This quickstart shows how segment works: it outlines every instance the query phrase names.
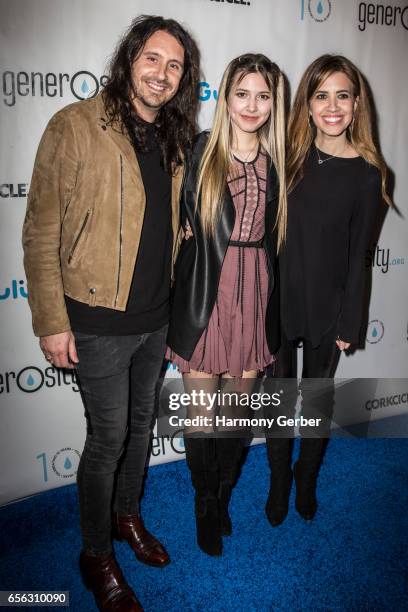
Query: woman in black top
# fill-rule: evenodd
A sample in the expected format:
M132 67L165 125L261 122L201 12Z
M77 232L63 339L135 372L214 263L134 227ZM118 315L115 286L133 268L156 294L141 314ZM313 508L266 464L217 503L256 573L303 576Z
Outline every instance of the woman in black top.
M372 113L365 83L358 69L343 56L323 55L313 62L302 77L294 102L289 123L287 178L289 189L287 239L281 258L282 333L281 344L274 370L275 378L297 378L296 350L300 339L303 345L302 396L302 414L306 416L329 416L333 403L334 386L332 382L319 389L308 378L333 378L341 351L358 342L363 318L364 263L378 207L383 200L390 202L385 190L386 167L374 143L372 133ZM269 464L271 468L271 487L266 506L267 517L273 526L280 524L286 516L293 475L291 468L291 444L288 438L268 438L267 443ZM296 490L296 509L305 520L312 520L317 508L316 483L323 446L323 437L302 437L299 458L294 467ZM285 406L293 410L297 396L297 382L285 382ZM311 435L306 430L301 436Z

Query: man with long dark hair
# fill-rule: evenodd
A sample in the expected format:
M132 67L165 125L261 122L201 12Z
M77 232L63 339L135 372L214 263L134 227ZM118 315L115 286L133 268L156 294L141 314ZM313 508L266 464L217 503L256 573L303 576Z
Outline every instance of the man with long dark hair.
M161 568L169 562L168 554L158 540L145 529L139 510L139 501L152 426L155 390L163 359L169 311L170 279L179 241L179 196L183 174L183 155L196 132L197 90L199 75L199 53L195 42L185 29L174 20L150 16L137 17L112 56L107 87L98 96L68 106L52 118L42 138L36 158L23 234L26 268L34 330L46 359L56 367L77 368L87 421L87 438L78 471L78 484L83 548L79 562L86 586L93 591L99 610L110 611L141 610L140 604L126 582L113 554L111 535L128 542L140 561Z

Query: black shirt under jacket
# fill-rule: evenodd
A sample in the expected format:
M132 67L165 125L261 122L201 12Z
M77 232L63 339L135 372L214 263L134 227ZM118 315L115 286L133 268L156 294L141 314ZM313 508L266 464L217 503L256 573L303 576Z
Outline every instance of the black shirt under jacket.
M176 264L168 338L168 345L176 353L186 360L191 358L198 341L207 325L216 300L221 271L225 255L235 222L235 209L228 187L226 188L220 216L213 237L209 238L203 232L200 215L200 202L196 211L195 203L198 167L209 133L205 131L199 135L187 165L186 179L183 189L181 204L181 211L183 222L188 219L194 236L182 243ZM276 252L277 248L277 232L274 228L278 207L278 178L274 167L271 163L267 179L264 246L267 258L269 275L269 296L266 319L266 337L270 351L275 354L280 343L279 294L279 282Z
M325 333L334 326L340 339L354 344L358 344L363 315L365 284L365 257L372 233L374 220L381 200L381 177L379 171L361 157L351 158L332 158L319 165L316 149L313 144L305 165L304 177L288 197L288 225L286 242L281 258L282 323L288 338L292 340L303 338L309 340L313 347L317 347ZM328 156L320 151L320 157L324 160Z
M147 135L148 151L142 153L135 142L135 152L140 169L146 196L146 204L142 230L127 306L124 312L104 307L93 307L65 296L67 309L72 329L79 332L102 335L127 335L153 332L168 324L173 234L171 220L171 176L162 167L160 150L156 137L154 124L145 122Z

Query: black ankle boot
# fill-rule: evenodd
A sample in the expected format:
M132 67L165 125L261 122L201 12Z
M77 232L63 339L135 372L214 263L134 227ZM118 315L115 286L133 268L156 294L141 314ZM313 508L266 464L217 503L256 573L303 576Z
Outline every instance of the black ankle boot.
M281 524L285 519L288 513L288 507L293 477L291 466L292 440L284 438L267 438L267 451L269 464L271 469L270 488L265 508L266 515L271 525L275 527Z
M196 531L197 537L197 542L202 551L211 556L220 556L222 553L222 543L220 519L218 500L216 497L203 497L196 495L195 502Z
M195 511L197 542L199 547L207 554L213 556L218 556L222 554L222 542L218 494L219 484L218 469L215 451L215 440L211 438L185 437L184 441L185 445L187 463L190 469L192 482L195 490Z
M225 481L220 483L218 498L219 500L220 524L222 536L230 536L232 533L232 524L228 509L231 497L232 491L232 486L230 482Z
M285 519L288 513L288 508L289 500L293 477L293 473L290 467L286 466L286 470L283 466L280 470L274 470L274 474L271 475L270 485L270 489L265 509L268 520L273 527L280 525Z
M295 506L297 511L304 520L311 521L315 516L318 506L316 497L317 475L317 469L308 469L308 466L303 466L297 462L294 467L294 475L296 486L296 491Z
M296 486L296 495L295 506L297 511L306 521L310 521L314 518L318 506L316 496L317 479L320 465L325 444L325 440L321 438L301 438L299 458L294 467L294 475Z

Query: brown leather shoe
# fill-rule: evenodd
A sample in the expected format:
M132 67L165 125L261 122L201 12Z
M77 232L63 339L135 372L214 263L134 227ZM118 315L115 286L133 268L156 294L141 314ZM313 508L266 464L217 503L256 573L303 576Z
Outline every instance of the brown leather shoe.
M113 535L117 540L126 540L134 552L138 560L148 565L156 567L165 567L170 561L169 555L163 546L145 527L142 518L138 515L120 515L115 513L113 523Z
M125 580L120 568L112 554L103 557L90 555L81 551L79 562L81 572L84 584L88 590L92 591L99 610L103 612L143 612L143 608L134 593Z

